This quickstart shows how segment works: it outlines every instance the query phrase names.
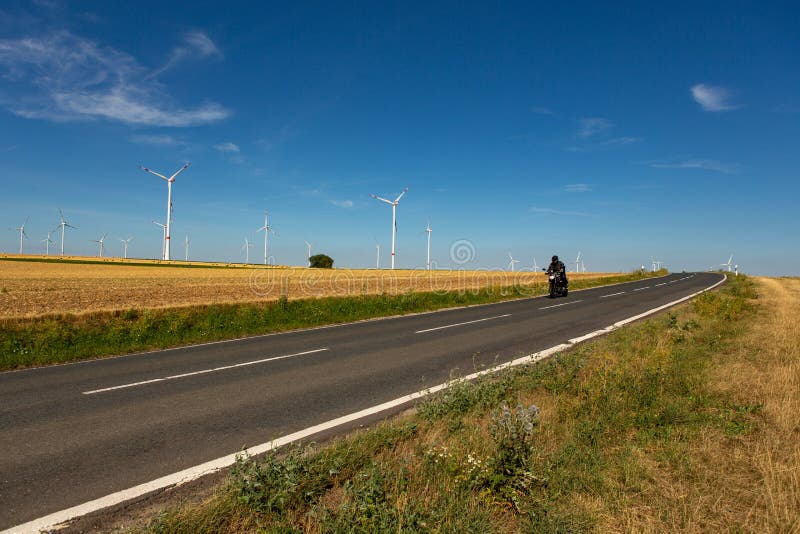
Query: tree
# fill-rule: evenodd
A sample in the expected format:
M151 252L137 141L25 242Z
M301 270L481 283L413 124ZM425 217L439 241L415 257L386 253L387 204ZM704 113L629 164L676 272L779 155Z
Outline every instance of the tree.
M328 269L332 268L334 261L332 258L324 254L317 254L309 257L310 267L313 268L324 268Z

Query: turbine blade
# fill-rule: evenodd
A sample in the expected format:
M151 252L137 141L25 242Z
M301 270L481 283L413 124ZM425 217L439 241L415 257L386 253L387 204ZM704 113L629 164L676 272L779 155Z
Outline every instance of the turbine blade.
M386 199L373 194L372 194L370 196L378 200L386 203L390 205L394 204L390 201Z
M407 193L408 189L408 187L406 187L395 200L394 203L396 203Z
M191 164L191 162L187 162L184 166L173 174L169 179L170 181L174 181L176 177L188 168Z
M165 180L165 181L169 181L170 180L166 177L146 167L140 165L140 169L148 173L152 174Z

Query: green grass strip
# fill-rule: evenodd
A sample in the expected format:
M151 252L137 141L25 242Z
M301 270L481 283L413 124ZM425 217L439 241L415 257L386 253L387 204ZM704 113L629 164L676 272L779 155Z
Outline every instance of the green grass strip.
M246 304L213 305L162 309L136 309L80 315L66 314L27 319L0 320L0 370L5 370L81 360L205 342L230 339L276 332L454 307L489 303L544 294L546 285L533 286L489 287L478 291L414 292L397 295L373 295L315 298ZM652 273L636 273L571 282L571 290L636 280L654 275Z

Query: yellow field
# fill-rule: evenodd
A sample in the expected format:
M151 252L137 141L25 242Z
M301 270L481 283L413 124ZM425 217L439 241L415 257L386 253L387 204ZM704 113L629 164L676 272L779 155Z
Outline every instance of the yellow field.
M300 268L268 268L239 265L222 268L146 266L131 266L119 261L110 261L106 264L82 264L5 261L0 257L0 318L31 317L56 313L80 313L137 308L162 308L217 303L237 303L275 300L284 295L291 299L337 295L353 295L382 293L395 294L412 291L474 290L489 286L529 285L544 282L544 274L529 272L474 271L347 270L343 269L323 270ZM570 279L598 278L600 273L570 274Z

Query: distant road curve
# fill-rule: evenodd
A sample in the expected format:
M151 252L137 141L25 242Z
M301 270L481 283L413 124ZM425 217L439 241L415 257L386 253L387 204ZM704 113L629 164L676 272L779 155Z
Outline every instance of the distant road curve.
M466 376L475 372L475 367L533 361L677 303L725 282L723 274L687 273L573 292L566 298L552 300L542 297L242 339L57 366L0 373L0 514L0 530L33 532L228 466L244 445L255 454L294 440L345 429L368 418L382 417L402 409L430 385L445 383L454 370Z

